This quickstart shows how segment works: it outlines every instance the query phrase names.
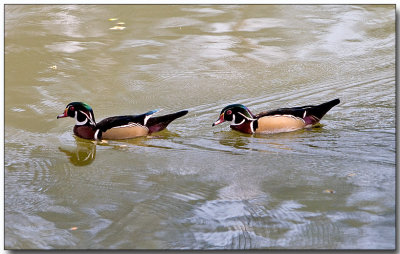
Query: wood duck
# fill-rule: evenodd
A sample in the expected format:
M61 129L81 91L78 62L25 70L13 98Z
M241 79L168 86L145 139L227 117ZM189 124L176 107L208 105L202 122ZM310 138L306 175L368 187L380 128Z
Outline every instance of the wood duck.
M96 123L92 109L88 104L81 102L71 102L66 107L63 114L58 115L57 118L71 117L76 119L76 124L73 130L75 135L81 138L93 140L110 139L116 140L119 139L127 139L146 135L163 130L174 120L187 114L187 110L180 111L175 113L157 117L152 117L153 114L160 110L153 110L140 115L129 115L108 117L97 123Z
M316 106L310 105L300 107L284 108L266 111L260 113L255 115L251 113L249 109L241 104L232 104L222 109L219 119L211 125L214 126L227 121L231 121L230 127L235 130L245 133L251 134L256 133L262 133L266 134L270 133L287 132L311 127L318 123L321 119L331 108L340 103L340 99L336 99Z

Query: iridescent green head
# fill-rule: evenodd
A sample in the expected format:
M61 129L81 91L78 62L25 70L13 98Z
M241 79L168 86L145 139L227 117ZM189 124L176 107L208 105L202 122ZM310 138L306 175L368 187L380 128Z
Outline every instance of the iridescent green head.
M66 107L63 114L57 116L57 118L71 117L76 119L76 124L79 125L83 125L87 124L91 125L95 125L95 120L92 108L87 104L83 102L70 102Z
M215 122L214 122L212 126L214 126L226 121L232 121L232 125L237 125L242 123L246 120L250 121L255 120L253 115L249 110L248 108L241 104L233 104L225 107L221 111L219 119Z

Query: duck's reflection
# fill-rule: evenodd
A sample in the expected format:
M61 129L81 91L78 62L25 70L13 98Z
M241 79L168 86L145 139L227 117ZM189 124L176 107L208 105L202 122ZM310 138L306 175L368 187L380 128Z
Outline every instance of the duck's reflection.
M91 141L85 140L75 137L76 143L77 146L73 149L69 149L61 147L58 147L60 151L66 154L72 164L78 166L85 166L90 164L94 161L96 154L96 143Z
M296 131L290 132L286 132L270 134L246 134L235 131L226 131L218 133L219 137L218 140L221 145L234 148L240 150L250 150L264 152L276 152L276 149L281 150L292 150L294 145L302 141L305 137L309 137L310 132L321 132L321 128L311 129L301 129Z
M219 139L219 143L222 145L235 148L238 149L248 149L249 140L250 134L245 134L235 131L225 131L220 133L221 137Z
M173 142L166 145L162 142L151 142L151 140L160 141L169 139L172 137L181 137L177 134L168 130L164 130L156 135L146 136L123 140L117 140L109 141L105 140L95 141L83 139L78 137L74 136L76 145L76 147L67 146L59 147L60 151L64 153L69 159L72 164L76 166L85 166L90 164L94 161L96 154L96 147L97 145L109 147L113 149L127 149L131 145L144 147L148 147L164 149L174 149Z

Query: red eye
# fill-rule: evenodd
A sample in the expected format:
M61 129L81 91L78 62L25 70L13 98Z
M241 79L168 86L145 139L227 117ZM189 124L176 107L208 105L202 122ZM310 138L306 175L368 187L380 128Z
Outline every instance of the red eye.
M75 110L73 106L71 106L70 105L69 110L74 111Z
M227 110L226 113L227 115L231 115L232 113L232 111L231 110Z

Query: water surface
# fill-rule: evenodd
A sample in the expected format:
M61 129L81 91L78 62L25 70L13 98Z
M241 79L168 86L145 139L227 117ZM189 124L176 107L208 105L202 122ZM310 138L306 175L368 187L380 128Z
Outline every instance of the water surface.
M5 5L5 249L340 249L395 249L395 5L73 5ZM74 137L72 131L74 119L55 119L70 101L84 101L92 106L97 120L114 115L137 114L161 107L163 114L188 108L188 115L173 122L168 129L154 135L130 140L95 143ZM339 97L342 101L324 117L319 128L271 135L248 135L231 131L227 124L211 127L224 105L242 103L255 113L268 109L321 103Z

